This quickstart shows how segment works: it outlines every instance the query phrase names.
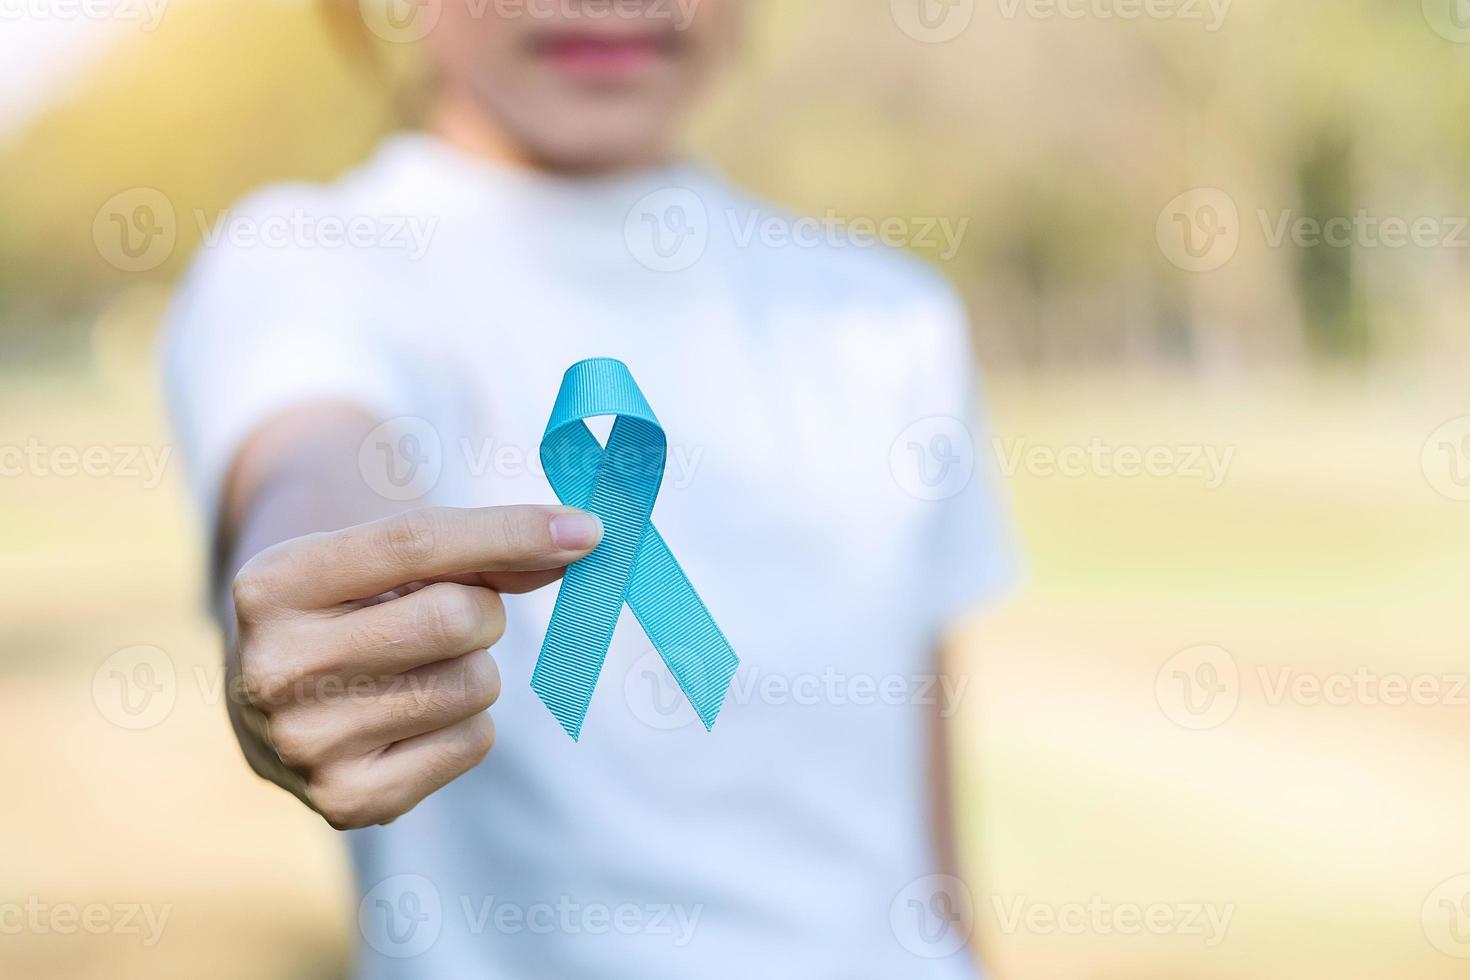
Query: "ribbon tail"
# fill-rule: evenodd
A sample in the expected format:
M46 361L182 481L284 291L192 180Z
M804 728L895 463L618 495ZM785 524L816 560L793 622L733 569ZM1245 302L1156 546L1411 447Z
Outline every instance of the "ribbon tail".
M643 629L664 660L674 678L708 730L712 729L739 665L738 658L684 572L656 529L651 524L643 537L628 588L627 602Z
M602 670L611 636L623 603L621 585L606 580L604 563L587 564L585 559L567 570L562 589L558 595L548 631L533 672L530 686L571 738L578 741L598 678Z

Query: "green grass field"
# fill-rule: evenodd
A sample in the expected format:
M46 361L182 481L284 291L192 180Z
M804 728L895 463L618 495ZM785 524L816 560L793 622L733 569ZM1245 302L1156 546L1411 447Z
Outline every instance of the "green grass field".
M957 721L963 836L982 944L998 977L1020 980L1285 980L1464 976L1465 963L1436 949L1428 935L1442 929L1436 885L1470 869L1470 782L1459 771L1470 711L1448 688L1470 668L1464 628L1470 572L1470 507L1437 493L1421 461L1426 439L1444 420L1470 413L1470 399L1422 379L1275 378L1250 382L1120 377L996 379L989 394L1007 457L1018 447L1171 447L1178 471L1154 476L1059 475L1032 464L1003 479L1016 507L1030 570L1016 598L962 626L959 668L975 681ZM215 980L338 977L350 950L345 862L331 835L284 794L256 782L237 757L218 700L217 648L193 580L200 548L174 464L160 487L130 476L0 476L0 695L8 714L0 761L13 792L0 817L0 896L11 902L169 906L163 937L28 930L0 936L0 976L47 978L209 976ZM141 374L112 372L105 380L12 380L0 396L0 445L163 446L151 385ZM113 651L141 644L166 650L176 670L177 697L168 718L142 731L120 728L101 684ZM1168 660L1203 643L1223 648L1240 670L1231 717L1203 731L1177 725ZM1408 706L1357 694L1338 704L1279 693L1283 682L1354 675L1438 681L1440 695ZM1064 914L1085 905L1175 916L1152 933L1117 918L1057 929L1016 909ZM1232 453L1219 487L1187 470L1187 446ZM1212 933L1190 910L1211 912L1229 927Z

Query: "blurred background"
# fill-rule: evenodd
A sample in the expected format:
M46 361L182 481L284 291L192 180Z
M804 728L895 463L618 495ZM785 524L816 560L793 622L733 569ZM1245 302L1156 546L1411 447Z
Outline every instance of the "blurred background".
M1470 975L1470 785L1459 771L1470 726L1470 654L1466 638L1470 529L1470 3L1436 0L754 0L749 50L737 78L699 119L695 147L742 184L809 214L901 229L902 243L941 268L969 300L996 431L985 446L1013 501L1030 566L1025 590L965 624L955 650L975 689L955 718L964 856L982 947L999 978L1444 978ZM272 179L333 177L403 121L417 78L411 60L327 23L313 3L264 0L8 0L0 5L0 692L8 717L0 761L13 792L0 817L0 976L334 978L348 969L355 912L337 839L291 798L251 776L227 731L218 645L202 599L203 548L162 421L151 346L171 285L209 228L242 193Z

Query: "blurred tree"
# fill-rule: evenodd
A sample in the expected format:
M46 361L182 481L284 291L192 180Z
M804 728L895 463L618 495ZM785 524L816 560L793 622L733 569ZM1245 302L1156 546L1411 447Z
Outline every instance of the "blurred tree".
M308 5L252 2L173 4L160 31L127 35L94 69L93 83L37 120L21 137L0 148L0 213L8 217L0 232L0 301L13 308L42 306L60 320L93 309L101 293L134 283L140 275L168 279L177 274L197 246L204 224L249 189L269 179L325 179L360 157L392 122L383 98L368 81L353 73L330 43L317 12ZM152 272L131 274L112 267L93 243L93 223L101 206L114 195L136 187L156 188L168 198L175 212L179 239L168 261Z
M1326 240L1319 246L1298 249L1298 274L1309 347L1317 353L1334 357L1363 357L1369 353L1373 344L1367 311L1355 286L1354 259L1356 246L1339 247ZM1299 189L1303 216L1312 220L1316 228L1331 228L1331 222L1338 222L1338 227L1351 216L1356 219L1362 197L1353 175L1354 145L1341 126L1329 124L1320 130L1310 151L1299 167Z

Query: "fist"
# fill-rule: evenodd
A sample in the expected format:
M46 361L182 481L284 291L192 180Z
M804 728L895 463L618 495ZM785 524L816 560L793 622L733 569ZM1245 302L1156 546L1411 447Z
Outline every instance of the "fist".
M237 732L254 769L289 790L340 831L389 822L484 760L494 743L495 729L488 711L500 693L500 676L490 652L507 624L501 594L533 591L559 579L565 567L592 552L602 537L601 523L591 514L563 508L511 507L474 510L425 509L367 525L290 540L260 553L243 567L232 584L237 630L233 667Z

